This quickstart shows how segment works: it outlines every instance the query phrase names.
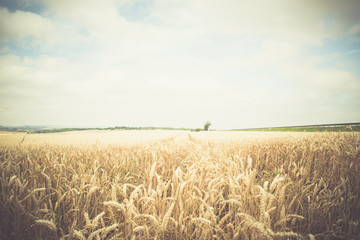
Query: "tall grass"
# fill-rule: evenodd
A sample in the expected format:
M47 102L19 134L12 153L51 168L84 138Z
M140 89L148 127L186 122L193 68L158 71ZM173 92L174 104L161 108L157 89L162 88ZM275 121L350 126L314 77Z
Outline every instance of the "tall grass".
M360 133L326 133L300 138L291 137L239 143L233 142L207 142L190 135L190 140L181 142L171 139L154 143L123 147L114 145L64 146L52 145L0 146L0 239L7 239L360 239L359 219L360 213Z

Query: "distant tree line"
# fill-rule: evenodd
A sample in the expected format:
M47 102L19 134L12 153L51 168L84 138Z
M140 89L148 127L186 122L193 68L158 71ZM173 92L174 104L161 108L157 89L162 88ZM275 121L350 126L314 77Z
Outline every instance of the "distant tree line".
M1 126L0 124L0 131L20 132L35 133L51 133L64 132L75 131L96 130L179 130L192 131L195 129L187 128L181 128L159 127L137 127L119 126L103 128L53 128L42 126L23 126L17 127Z

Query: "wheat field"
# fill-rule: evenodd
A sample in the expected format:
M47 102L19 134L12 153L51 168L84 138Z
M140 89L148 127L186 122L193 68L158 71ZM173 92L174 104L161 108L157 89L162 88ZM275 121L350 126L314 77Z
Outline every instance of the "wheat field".
M121 132L117 137L104 140L107 133L96 133L95 136L70 134L55 140L58 135L42 135L0 134L0 239L197 239L360 239L360 173L360 133L265 133L203 132L198 133L184 132L134 132Z

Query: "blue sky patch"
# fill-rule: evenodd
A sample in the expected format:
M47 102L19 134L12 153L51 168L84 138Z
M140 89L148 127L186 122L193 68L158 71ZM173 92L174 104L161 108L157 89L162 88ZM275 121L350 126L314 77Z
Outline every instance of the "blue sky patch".
M0 6L6 7L10 12L14 12L17 10L39 14L44 10L44 6L39 2L35 1L28 1L10 0L0 0Z
M349 63L356 63L360 62L360 43L345 37L340 39L324 39L322 46L318 47L309 47L304 50L304 56L324 56L328 55L330 57L317 66L320 68L335 68L349 71L353 73L360 78L360 70L358 66L354 64Z
M139 0L141 1L130 1L123 5L118 9L118 13L130 21L141 21L145 19L149 14L149 9L152 5L153 4L149 1Z

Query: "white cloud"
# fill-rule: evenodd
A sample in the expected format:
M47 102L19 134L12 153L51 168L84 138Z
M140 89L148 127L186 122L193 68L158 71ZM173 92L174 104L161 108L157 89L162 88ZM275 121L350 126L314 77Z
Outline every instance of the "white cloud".
M9 12L6 8L0 7L0 31L1 33L0 40L5 41L13 41L20 42L25 40L28 44L32 44L39 45L45 42L51 42L55 41L54 36L57 36L56 30L51 20L30 12L17 11L13 13Z
M258 35L277 38L295 43L310 45L321 45L324 38L334 38L350 34L356 34L357 28L357 24L359 24L360 6L360 2L356 0L350 0L345 3L336 0L332 1L323 0L317 1L303 1L299 0L291 1L282 0L268 1L254 0L256 1L241 1L231 0L219 1L211 0L206 2L200 1L187 1L188 6L192 9L193 14L202 19L202 24L210 30L221 32L225 34L237 34L254 36Z

